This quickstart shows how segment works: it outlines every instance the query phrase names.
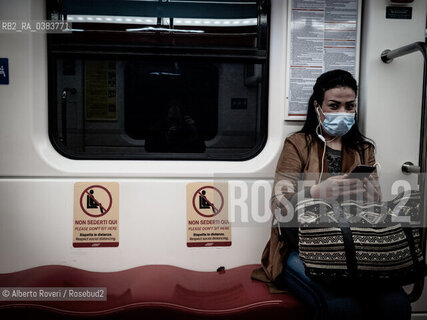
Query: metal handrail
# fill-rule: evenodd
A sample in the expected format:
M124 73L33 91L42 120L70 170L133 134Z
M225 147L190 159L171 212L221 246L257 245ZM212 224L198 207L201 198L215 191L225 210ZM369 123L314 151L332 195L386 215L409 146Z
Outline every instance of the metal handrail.
M418 51L419 51L423 54L425 61L427 55L426 48L426 44L423 42L416 42L393 50L385 49L381 54L381 60L385 63L391 63L395 57L396 58Z
M419 148L419 165L420 169L419 182L421 198L420 208L422 220L422 251L425 255L426 249L426 242L427 232L425 226L427 203L427 198L425 194L427 190L427 182L426 178L427 170L427 132L424 127L427 123L426 99L427 73L427 45L423 42L416 42L393 50L384 50L381 54L381 60L385 63L391 63L396 58L407 55L411 53L419 51L423 54L424 60L424 69L422 98L421 121L420 143ZM413 302L419 299L422 293L424 286L424 277L421 277L414 285L411 291L408 295L411 302Z

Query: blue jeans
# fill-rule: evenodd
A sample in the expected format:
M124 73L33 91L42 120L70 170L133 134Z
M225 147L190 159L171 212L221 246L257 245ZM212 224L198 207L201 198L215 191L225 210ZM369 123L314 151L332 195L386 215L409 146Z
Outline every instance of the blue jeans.
M359 320L363 319L388 320L410 320L411 314L411 307L407 296L403 289L399 286L395 286L379 287L366 285L336 288L313 280L306 276L303 263L297 251L291 251L288 258L285 262L285 270L282 278L283 286L291 293L301 300L310 309L314 319L337 320Z

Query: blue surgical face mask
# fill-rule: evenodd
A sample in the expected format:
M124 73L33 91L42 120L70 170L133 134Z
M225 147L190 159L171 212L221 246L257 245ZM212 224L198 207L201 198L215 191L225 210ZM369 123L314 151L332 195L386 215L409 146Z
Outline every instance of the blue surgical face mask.
M325 118L323 122L321 123L324 130L331 136L343 136L351 129L355 122L355 113L333 113L335 112L329 113L324 113L322 112ZM319 122L320 120L320 114L319 116Z

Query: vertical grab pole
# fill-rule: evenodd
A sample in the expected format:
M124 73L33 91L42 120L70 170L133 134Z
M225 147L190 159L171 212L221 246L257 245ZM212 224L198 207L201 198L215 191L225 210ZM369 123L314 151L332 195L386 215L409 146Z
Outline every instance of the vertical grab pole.
M427 116L426 107L427 103L426 99L427 79L427 64L426 45L424 44L424 49L423 53L424 57L424 67L422 100L421 121L420 136L419 163L420 169L419 182L419 186L421 198L420 206L421 218L421 239L423 240L421 244L422 252L426 254L426 244L427 230L426 226L427 218L427 198L426 194L427 190L427 181L426 177L427 171L427 130L424 129L427 124ZM415 283L413 288L409 296L409 301L416 301L421 296L424 286L424 276L419 282Z
M426 195L427 189L427 132L426 128L427 122L427 109L426 111L427 103L427 46L425 42L423 47L424 63L424 67L423 90L422 110L421 127L420 156L419 160L421 172L420 176L420 180L421 202L422 222L422 239L426 240L427 234L427 229L426 225L427 221L427 197ZM426 251L426 241L422 241L422 251L425 255ZM420 297L424 286L424 278L420 283L420 290L419 295Z

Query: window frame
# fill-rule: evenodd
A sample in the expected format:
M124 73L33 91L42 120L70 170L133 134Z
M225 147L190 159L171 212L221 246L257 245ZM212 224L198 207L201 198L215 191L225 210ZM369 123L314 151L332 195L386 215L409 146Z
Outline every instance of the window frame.
M208 149L203 153L174 153L168 152L162 153L148 152L143 155L126 153L120 156L115 154L101 153L97 154L93 153L76 154L65 149L59 140L57 81L57 59L76 59L83 60L95 57L99 54L96 44L87 46L83 48L71 45L67 46L57 46L52 42L51 35L48 35L48 126L49 138L55 150L64 157L75 160L166 160L229 161L245 161L256 157L263 149L267 141L268 121L269 53L269 1L259 1L264 4L263 13L263 23L259 28L265 31L263 39L258 39L258 46L263 49L242 49L213 47L209 48L163 47L129 46L124 49L117 50L118 48L114 46L109 47L107 52L102 55L102 60L119 60L123 58L140 59L161 57L167 59L196 59L200 61L218 60L222 63L257 63L262 65L263 78L258 108L257 134L257 140L253 148L245 153L230 154L209 153Z

